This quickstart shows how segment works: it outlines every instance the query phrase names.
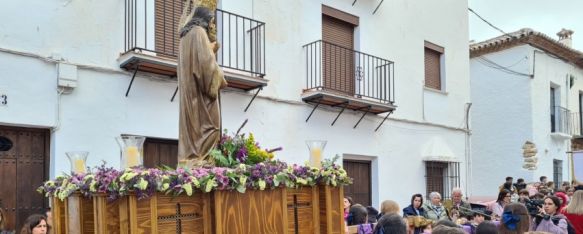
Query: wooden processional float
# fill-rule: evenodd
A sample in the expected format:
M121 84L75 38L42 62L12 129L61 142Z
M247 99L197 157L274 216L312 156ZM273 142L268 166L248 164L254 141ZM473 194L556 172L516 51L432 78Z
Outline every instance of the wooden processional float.
M297 189L281 188L262 190L248 190L244 193L233 191L213 191L209 193L196 192L191 196L182 195L178 196L159 194L140 200L134 195L125 196L108 203L106 195L95 195L86 198L80 194L74 194L63 201L52 196L53 212L53 233L76 234L86 233L109 234L120 233L124 234L151 233L183 233L226 234L267 233L272 234L319 233L323 234L344 233L343 198L343 187L321 186L301 187Z

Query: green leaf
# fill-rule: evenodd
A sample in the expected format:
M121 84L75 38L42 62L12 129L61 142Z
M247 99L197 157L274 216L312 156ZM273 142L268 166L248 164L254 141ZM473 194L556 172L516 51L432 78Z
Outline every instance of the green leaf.
M210 154L217 163L217 166L228 166L229 164L229 163L228 159L221 153L222 152L216 149L212 149L214 150L211 150Z

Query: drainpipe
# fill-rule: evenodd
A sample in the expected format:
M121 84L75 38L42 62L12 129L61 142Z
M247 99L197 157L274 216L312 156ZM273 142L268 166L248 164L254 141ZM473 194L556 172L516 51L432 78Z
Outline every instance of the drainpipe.
M468 189L471 185L470 182L472 174L471 171L471 133L469 125L470 121L469 118L470 110L472 105L471 101L470 103L466 103L466 107L465 116L466 124L465 128L466 132L465 141L465 149L466 168L465 189L465 193L467 197L471 197L471 194L467 191L472 191Z

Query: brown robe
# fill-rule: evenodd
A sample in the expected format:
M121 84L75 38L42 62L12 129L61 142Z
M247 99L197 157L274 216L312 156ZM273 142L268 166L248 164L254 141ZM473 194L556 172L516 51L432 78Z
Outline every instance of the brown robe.
M206 31L201 26L195 26L179 41L178 78L180 95L179 132L178 160L180 164L194 165L207 164L204 162L211 150L218 142L220 138L220 114L218 96L221 88L225 87L227 83L224 78L223 72L217 63L213 51L213 47L208 38Z

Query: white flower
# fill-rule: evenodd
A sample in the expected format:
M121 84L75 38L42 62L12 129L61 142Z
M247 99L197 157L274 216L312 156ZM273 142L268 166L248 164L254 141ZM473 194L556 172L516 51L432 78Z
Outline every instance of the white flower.
M145 190L147 188L148 184L148 182L142 178L140 178L137 184L136 183L137 188L141 190Z
M260 180L259 179L258 184L260 190L264 190L266 186L266 182L264 180Z
M182 187L185 191L188 196L191 196L193 191L192 189L192 185L189 183L185 183L187 184L182 185Z

